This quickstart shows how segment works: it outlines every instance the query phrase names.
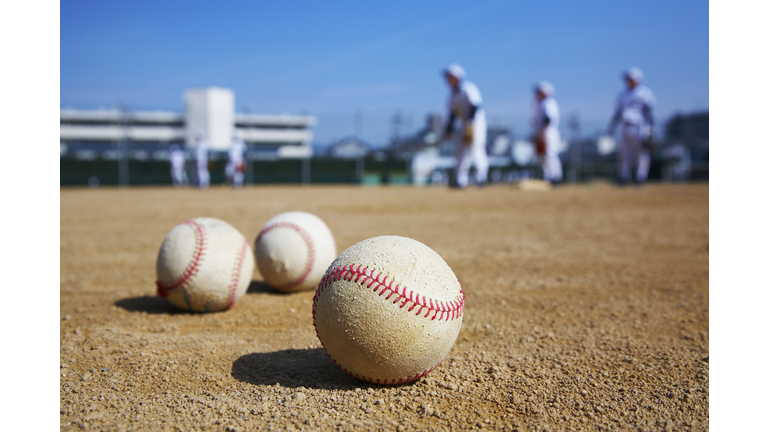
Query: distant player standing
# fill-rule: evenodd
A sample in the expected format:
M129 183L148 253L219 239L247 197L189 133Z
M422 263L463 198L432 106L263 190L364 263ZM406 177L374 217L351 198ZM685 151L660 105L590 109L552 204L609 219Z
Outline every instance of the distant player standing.
M631 179L631 169L636 165L636 181L639 186L646 181L650 165L650 152L646 144L653 136L653 123L652 110L655 106L656 99L652 91L647 87L640 85L643 75L640 69L632 67L622 74L628 88L618 96L615 113L607 129L607 134L613 137L617 123L622 122L622 132L618 156L618 161L620 177L620 184L627 184Z
M457 187L466 188L469 183L469 173L470 167L473 163L476 169L475 176L476 184L481 187L486 183L489 166L486 147L487 126L485 112L481 105L482 101L479 90L473 83L463 80L465 73L462 67L454 63L444 70L444 76L451 90L448 102L448 119L443 136L444 140L453 139L454 121L461 120L461 131L456 141L456 156L457 160L456 173Z
M175 187L185 186L187 183L187 179L185 169L185 155L178 145L174 144L169 147L169 160L171 167L172 180Z
M553 97L554 91L553 85L545 80L534 86L535 99L533 106L532 128L533 132L532 139L536 145L536 150L543 173L544 179L555 185L559 184L562 180L562 165L558 155L560 149L559 116L559 106Z
M196 146L195 150L196 162L196 171L199 187L202 189L208 189L210 181L210 176L208 168L208 143L202 131L199 131L196 135Z
M243 184L245 168L245 162L244 155L246 150L246 146L238 131L234 131L232 141L228 154L228 162L224 172L234 188L240 188Z

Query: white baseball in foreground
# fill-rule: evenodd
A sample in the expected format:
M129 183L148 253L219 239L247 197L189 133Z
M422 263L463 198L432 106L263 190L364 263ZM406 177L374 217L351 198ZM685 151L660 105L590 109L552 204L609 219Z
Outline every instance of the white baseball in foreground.
M349 375L375 384L400 384L420 378L438 366L447 355L455 342L461 327L464 309L464 293L455 275L443 259L434 251L418 241L398 236L382 236L365 240L344 251L329 267L316 291L313 306L313 317L317 335L330 357Z
M337 255L335 240L331 231L322 219L312 214L299 211L292 211L279 214L266 223L255 240L255 252L258 269L268 284L278 290L288 292L315 289L328 266Z
M159 296L164 297L183 310L199 312L209 312L229 309L245 294L251 281L254 267L254 259L248 240L236 229L224 221L213 218L197 218L185 221L173 228L162 243L157 260L157 292Z

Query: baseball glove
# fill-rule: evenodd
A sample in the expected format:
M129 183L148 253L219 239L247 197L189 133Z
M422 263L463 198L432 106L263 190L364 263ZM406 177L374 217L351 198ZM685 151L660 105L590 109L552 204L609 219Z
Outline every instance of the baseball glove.
M467 146L471 145L473 141L474 135L473 125L467 125L464 129L462 140L463 144Z
M546 154L546 141L544 137L544 134L541 134L537 136L535 140L535 144L536 154L541 156Z
M652 134L643 140L641 144L643 149L650 151L654 150L658 145L658 141L655 138Z
M244 172L246 170L246 166L244 162L240 162L236 167L236 171L240 172Z

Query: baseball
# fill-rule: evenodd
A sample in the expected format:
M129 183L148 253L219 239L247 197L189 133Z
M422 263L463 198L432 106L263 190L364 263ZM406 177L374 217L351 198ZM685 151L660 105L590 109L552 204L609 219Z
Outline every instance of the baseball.
M455 342L460 331L464 309L464 293L455 275L443 259L434 251L418 241L398 236L383 236L367 239L347 249L330 265L316 291L313 304L313 317L317 335L330 357L349 375L368 382L379 384L401 384L420 378L438 366L447 355Z
M247 239L236 229L224 221L213 218L198 218L185 221L173 228L162 243L157 260L157 294L166 298L181 309L198 312L209 312L229 309L244 295L251 281L254 267L254 259Z
M336 244L332 233L323 220L312 214L299 211L292 211L279 214L266 223L255 240L255 252L258 268L267 284L280 291L291 292L312 289L316 287L328 266L337 255Z

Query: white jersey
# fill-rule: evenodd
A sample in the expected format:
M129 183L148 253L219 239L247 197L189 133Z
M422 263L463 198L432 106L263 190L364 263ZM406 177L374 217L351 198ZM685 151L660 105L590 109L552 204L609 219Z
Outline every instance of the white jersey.
M634 89L627 89L617 97L616 112L623 123L636 126L641 130L649 128L651 124L651 120L648 116L650 109L654 108L656 104L656 99L652 91L647 87L638 84Z
M485 114L481 106L482 99L478 89L472 82L461 81L457 89L452 89L448 101L449 119L461 119L463 129L470 124L474 127L472 142L470 146L456 144L455 149L457 154L456 177L458 186L464 188L469 184L469 173L471 165L475 165L475 180L478 185L484 184L487 180L488 167L489 167L486 149L487 128ZM472 106L477 107L472 118ZM452 129L452 124L447 126Z
M199 140L196 145L195 151L196 159L198 165L208 165L208 144L206 140Z
M183 169L185 161L185 156L183 151L179 150L172 150L169 155L169 159L171 166L175 169Z
M549 117L549 123L547 127L553 129L557 130L559 126L559 108L557 103L554 98L548 96L544 99L540 101L535 99L533 109L532 128L535 133L539 133L544 127L544 119Z
M548 181L559 182L562 180L562 165L558 155L561 150L559 128L559 118L560 116L558 104L552 96L548 96L541 100L535 99L533 106L532 128L535 135L543 134L546 144L546 150L544 154L540 156L539 161L541 165L544 179ZM544 122L548 117L549 123Z
M234 140L230 146L228 154L229 162L235 165L241 164L244 160L244 154L246 150L246 144L241 140Z
M483 123L485 122L485 113L481 106L482 100L479 90L475 84L467 81L461 81L457 90L452 90L448 100L448 110L449 112L448 119L452 113L455 119L461 119L463 126L472 121L469 117L471 113L471 106L477 107L474 118L475 121L482 119Z

